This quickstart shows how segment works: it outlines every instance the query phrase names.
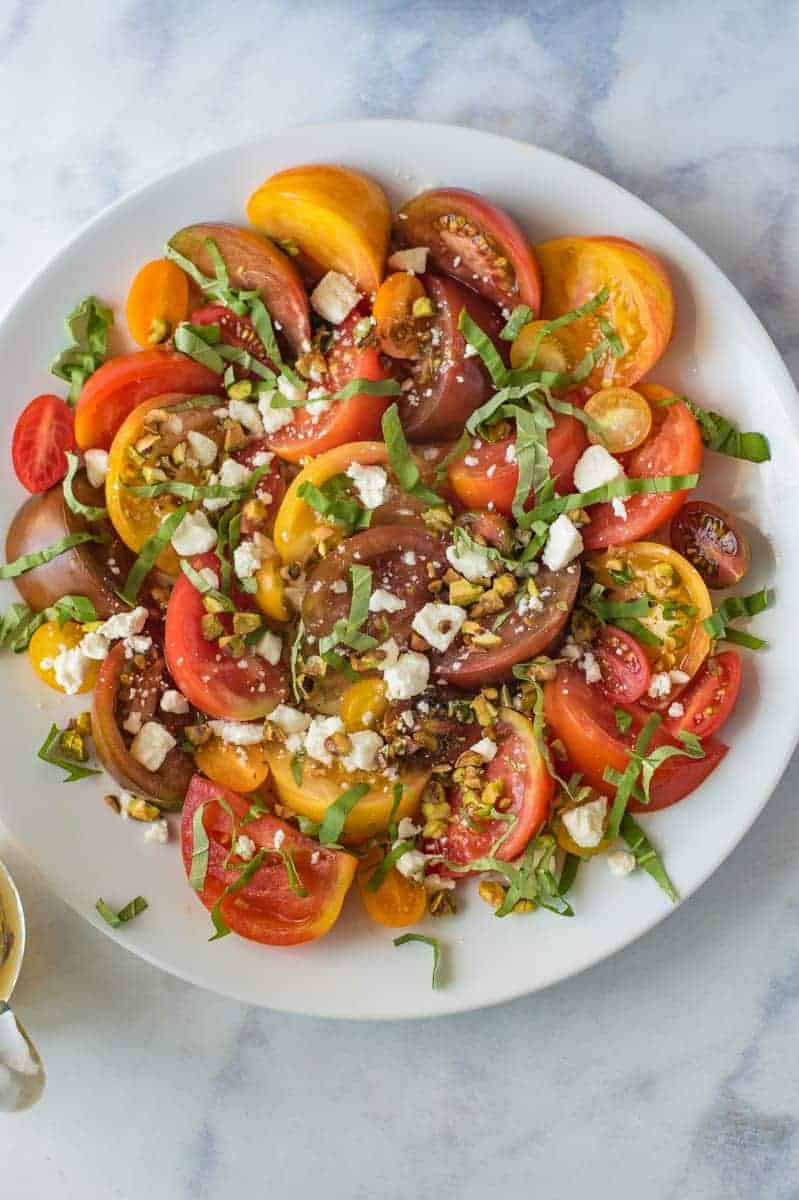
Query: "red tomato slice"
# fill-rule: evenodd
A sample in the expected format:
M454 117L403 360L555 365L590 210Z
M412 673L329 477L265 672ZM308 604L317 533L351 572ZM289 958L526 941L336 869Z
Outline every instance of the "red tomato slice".
M450 484L461 502L469 508L486 508L490 501L495 511L510 516L518 478L518 468L511 456L514 438L510 437L490 444L477 439L480 447L472 447L450 465L448 472ZM588 445L584 427L581 422L572 416L555 414L553 427L547 433L547 450L552 460L551 475L557 479L556 491L563 495L574 491L573 473L575 465Z
M173 588L167 608L164 643L166 660L177 687L195 707L213 717L240 721L253 720L266 715L273 707L289 698L288 672L283 661L274 666L253 651L238 660L223 652L215 641L208 641L202 636L201 621L205 611L200 593L185 575L180 575ZM215 554L210 553L192 558L192 565L197 571L207 566L219 574L219 562ZM252 597L233 588L232 597L238 611L256 611ZM220 619L227 629L231 622L230 614L220 613Z
M232 932L259 943L278 946L296 945L321 937L334 925L356 871L357 860L349 854L325 848L299 833L296 827L269 814L248 822L242 831L256 844L256 849L275 849L276 835L283 834L280 848L291 853L299 880L308 893L304 898L291 891L285 863L277 853L269 854L245 886L221 901L221 915ZM245 861L234 854L230 866L226 866L234 831L234 821L219 801L224 800L236 821L236 837L251 805L248 800L196 773L191 780L182 813L181 844L185 872L190 877L194 844L194 818L199 807L204 806L201 817L208 839L208 865L203 889L197 895L208 910L212 909L227 887L237 882Z
M702 463L702 441L699 426L685 404L679 401L666 405L658 403L673 394L668 389L652 384L639 384L636 389L651 403L653 418L652 429L644 444L621 458L628 476L635 478L693 474L699 471ZM683 492L635 495L625 500L626 518L616 517L610 503L597 504L588 509L592 520L580 530L586 550L598 550L643 539L674 515L682 505L688 493Z
M559 666L556 678L545 685L545 717L554 734L564 745L570 764L584 776L586 782L600 792L611 797L615 794L615 788L603 779L604 769L609 766L623 772L629 760L629 751L648 714L636 704L624 706L634 719L628 732L622 735L616 726L614 706L599 688L588 685L579 670L568 666ZM654 772L651 788L651 803L645 807L631 802L630 811L652 812L675 803L693 791L715 768L727 752L727 746L711 738L704 744L705 756L702 760L673 755ZM679 745L669 735L669 731L662 725L657 729L650 745L652 749L665 744Z
M498 726L497 754L484 772L485 783L500 779L504 782L504 795L512 800L507 812L516 818L510 832L497 853L497 858L509 862L522 854L530 840L548 819L554 792L554 782L539 751L530 720L509 709L502 709ZM453 814L445 837L426 846L426 853L440 853L453 863L465 865L489 854L492 847L508 829L508 823L500 818L481 823L479 828L473 828L466 822L461 789L456 786L448 795Z
M738 697L741 684L741 657L734 651L728 650L708 659L699 673L680 697L684 712L682 716L669 718L667 722L670 732L675 736L682 731L690 732L703 739L717 732L730 715Z
M427 190L405 205L395 223L395 233L406 247L427 246L436 269L457 278L500 308L527 304L537 316L541 293L541 277L534 253L522 230L508 214L476 193L456 188Z
M201 394L218 392L221 385L220 376L183 354L163 348L156 348L118 356L104 363L86 382L75 409L75 435L80 449L99 448L108 449L116 433L129 413L144 400L167 393Z
M602 688L611 701L623 704L637 701L647 692L651 679L651 668L646 654L635 638L612 625L607 625L602 628L592 648L602 672Z
M261 520L251 517L246 510L242 514L241 529L242 535L249 535L257 530L271 536L274 526L275 518L287 488L283 472L285 468L278 457L274 457L265 473L256 485L254 495L266 507L266 517ZM261 453L268 452L267 440L263 438L254 438L244 448L233 455L236 460L251 469L255 469L255 461Z
M289 462L297 462L308 456L316 456L345 443L381 438L381 417L391 403L391 397L383 398L362 394L334 404L320 417L312 418L305 407L296 409L293 422L272 435L268 441L271 449ZM358 347L354 335L355 326L365 313L357 307L342 324L336 334L334 343L327 356L328 378L325 385L334 392L355 379L378 380L389 378L389 373L382 364L378 350L374 347Z
M263 344L252 323L247 317L237 315L230 309L222 305L209 305L194 311L191 316L191 323L197 325L219 325L221 341L225 344L244 349L250 353L253 357L272 370L277 370L276 366L267 355Z
M66 451L76 451L73 412L62 398L51 394L45 394L37 397L28 404L17 420L12 439L12 462L19 482L30 492L37 493L47 491L65 476L67 470Z

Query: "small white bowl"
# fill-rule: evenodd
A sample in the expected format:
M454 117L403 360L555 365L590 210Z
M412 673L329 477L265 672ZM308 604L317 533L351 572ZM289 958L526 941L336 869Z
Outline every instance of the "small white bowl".
M28 1108L37 1102L42 1093L45 1079L44 1069L38 1052L24 1028L10 1008L8 1004L20 973L25 946L25 925L24 912L18 890L4 865L0 861L0 1112L17 1112Z

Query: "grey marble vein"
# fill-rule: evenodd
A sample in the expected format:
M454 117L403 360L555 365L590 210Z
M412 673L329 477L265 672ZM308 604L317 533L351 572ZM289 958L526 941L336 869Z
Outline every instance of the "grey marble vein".
M52 898L24 863L0 843L25 892L32 942L16 999L47 1060L50 1089L38 1110L0 1124L0 1195L9 1200L209 1200L236 1195L429 1200L590 1196L595 1200L795 1200L799 1195L799 929L796 887L799 846L798 765L794 763L752 833L698 896L643 941L586 974L540 995L489 1012L418 1024L334 1024L255 1011L200 992L123 955ZM55 0L8 1L0 4L1 145L0 274L3 304L84 220L131 188L206 151L298 123L354 116L407 116L465 123L537 142L595 167L654 204L704 247L752 303L799 376L799 7L794 0L545 0L536 4L399 0L223 4L213 0L62 4ZM20 401L4 381L7 403Z

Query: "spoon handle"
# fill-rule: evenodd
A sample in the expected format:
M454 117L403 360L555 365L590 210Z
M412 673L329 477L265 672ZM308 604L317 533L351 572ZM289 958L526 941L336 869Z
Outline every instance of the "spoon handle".
M45 1076L41 1059L27 1032L18 1020L9 1005L4 1001L0 1001L0 1112L10 1112L21 1111L30 1107L38 1101L43 1091Z

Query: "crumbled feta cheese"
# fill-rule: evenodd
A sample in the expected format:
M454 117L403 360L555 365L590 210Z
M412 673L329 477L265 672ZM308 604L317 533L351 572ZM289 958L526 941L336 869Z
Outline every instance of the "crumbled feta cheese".
M331 408L331 401L327 398L319 398L309 402L305 407L308 414L314 421Z
M345 580L335 580L331 585L331 591L335 594L345 594L348 589L347 584Z
M187 699L180 691L173 689L169 689L161 696L160 706L163 711L174 714L186 714L189 710L189 704Z
M451 545L446 548L446 557L451 566L469 581L474 582L495 575L499 565L485 553L469 547Z
M360 300L360 294L347 276L335 271L328 271L310 295L311 305L322 318L337 326L342 322Z
M348 771L354 771L358 770L371 771L375 769L377 756L383 745L383 738L375 732L366 730L350 733L349 737L351 745L350 751L342 760L343 767Z
M273 838L273 844L276 849L280 849L285 841L285 834L284 830L279 828L275 832Z
M271 452L260 450L252 455L251 462L253 468L257 468L267 466L271 463L274 458L274 454Z
M430 645L441 652L447 650L459 632L466 617L466 610L458 606L432 602L424 605L413 618L412 629Z
M397 700L408 699L424 691L428 683L430 672L430 664L425 655L410 651L400 655L394 665L387 667L384 671L384 678L387 689L388 700Z
M223 486L233 488L240 488L247 484L252 473L250 468L232 458L228 458L222 463L219 474L219 481Z
M402 560L405 565L412 566L416 565L417 560L415 552L409 550L403 553Z
M126 653L126 657L130 658L135 654L145 654L152 648L152 638L148 636L137 635L133 635L125 640L124 645Z
M108 641L129 637L142 631L147 620L148 614L147 609L141 605L132 610L118 613L107 619L100 628L98 632Z
M268 435L272 435L294 420L294 413L292 408L286 407L272 407L272 401L277 393L273 390L261 394L258 402L264 431Z
M671 718L678 718L683 716L685 712L683 704L677 701L671 703L668 709L668 716Z
M477 754L487 762L491 762L495 757L497 753L497 745L495 741L488 737L484 737L470 747L471 751Z
M422 274L426 271L428 252L428 247L415 247L397 251L388 258L387 265L397 271L405 271L415 274Z
M234 849L235 854L245 861L249 861L253 858L256 848L256 842L245 834L241 834L237 837Z
M80 651L86 658L97 661L101 661L107 657L110 649L110 644L108 639L98 629L85 634L80 643Z
M611 506L614 516L623 521L626 521L627 517L627 510L625 502L621 497L613 497L611 500Z
M591 684L601 682L602 678L601 668L594 654L589 650L585 650L579 662L579 666L585 676L587 683Z
M410 817L404 817L398 822L397 833L397 837L399 841L404 841L413 840L421 831L421 826L417 825Z
M421 882L423 878L426 859L424 854L417 850L408 850L397 861L395 865L398 871L404 876L415 880Z
M377 589L371 595L369 602L369 611L374 613L385 612L391 613L403 610L406 606L405 601L384 589Z
M231 419L238 421L243 428L250 434L254 436L260 436L264 433L263 425L259 411L255 404L242 400L230 400L229 405L229 412Z
M583 540L578 530L566 514L562 512L550 527L547 540L542 557L543 564L553 571L558 571L566 566L583 551Z
M515 463L517 458L515 444L511 442L506 449L504 457L506 462L510 464Z
M360 502L368 509L378 508L385 500L388 478L386 471L381 466L363 466L357 463L352 463L347 469L346 474L354 483Z
M250 746L260 743L263 739L263 725L259 722L240 722L221 719L208 721L208 725L214 735L226 743L237 746Z
M325 717L316 715L310 722L305 739L305 750L310 757L328 766L333 762L333 756L324 743L334 734L343 731L344 727L341 718L337 716Z
M309 715L291 706L279 703L268 715L267 719L287 734L294 734L303 732L308 728L311 719Z
M453 890L456 882L452 879L447 879L435 873L431 873L425 876L424 882L425 890L429 893L433 893L446 890Z
M141 713L137 711L132 711L125 719L122 723L122 727L125 731L135 735L140 731L143 723L143 717Z
M210 438L198 431L190 430L187 434L187 440L193 455L199 465L205 467L211 466L215 461L218 451L217 444Z
M636 860L633 854L629 851L625 849L619 849L610 852L607 856L607 865L613 875L619 877L623 877L628 875L636 869Z
M83 655L80 646L69 648L65 647L60 650L53 660L49 660L47 664L53 670L56 681L61 689L68 695L73 695L79 692L84 682L87 667L90 660ZM44 659L41 666L45 666Z
M583 453L577 462L574 469L574 483L576 492L587 492L619 478L623 478L626 474L621 464L602 445L591 445Z
M204 567L199 570L198 574L204 583L211 588L218 589L220 581L216 572L211 567Z
M602 839L607 811L607 799L603 796L562 813L562 821L573 841L582 848L595 848Z
M87 477L90 485L95 488L101 487L105 481L109 466L109 456L107 451L103 449L88 449L84 456Z
M681 670L675 669L669 672L670 681L674 685L682 685L688 683L690 679L690 675Z
M134 738L130 748L130 753L132 757L149 771L154 772L159 770L168 754L176 744L176 739L159 723L155 721L146 721Z
M169 839L169 828L167 820L163 818L159 818L148 824L145 830L144 837L144 841L160 844L166 844Z
M383 670L397 664L399 657L399 647L395 639L392 637L378 647L378 651L381 655L381 665Z
M296 382L283 373L278 377L277 384L277 389L281 396L288 401L290 405L299 405L305 401L307 393L307 386L301 382Z
M262 564L263 558L260 549L253 540L242 541L235 549L233 557L235 574L240 579L251 578Z
M191 556L208 552L216 546L217 538L216 532L211 526L206 516L201 510L186 513L171 538L171 543L178 555L185 556Z
M672 684L668 672L659 672L653 674L651 678L648 693L649 697L656 699L664 698L671 694Z
M266 630L255 646L255 652L272 665L277 665L281 658L283 641L281 637L270 630Z
M467 343L463 353L463 358L468 358L476 356L478 353L477 349L470 343Z

